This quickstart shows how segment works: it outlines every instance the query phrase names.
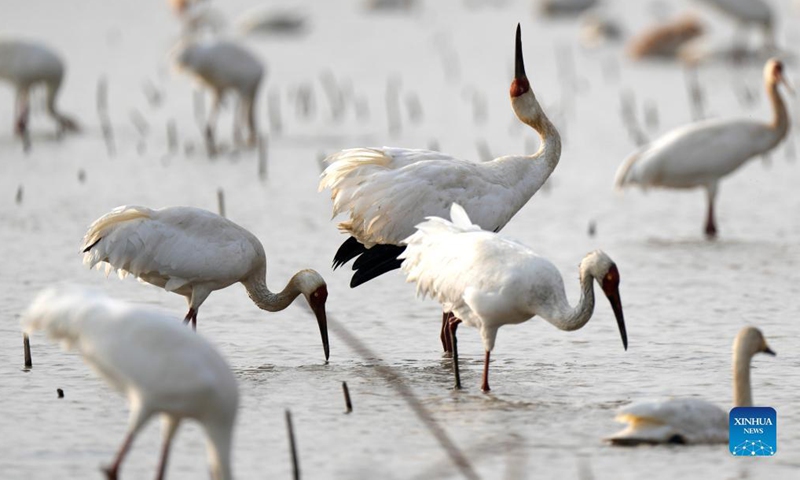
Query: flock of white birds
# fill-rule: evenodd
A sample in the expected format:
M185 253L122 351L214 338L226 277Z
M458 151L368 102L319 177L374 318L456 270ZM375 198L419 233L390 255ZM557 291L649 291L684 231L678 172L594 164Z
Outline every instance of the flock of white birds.
M615 262L600 249L590 253L580 263L581 298L576 306L569 305L560 273L553 264L525 245L498 233L543 185L558 166L562 140L531 89L525 70L519 25L515 42L515 75L510 88L511 107L519 120L539 133L542 147L533 155L507 155L482 163L458 159L439 152L398 148L351 148L329 156L318 188L331 190L334 214L348 217L338 227L349 236L334 256L334 269L353 260L352 288L399 267L419 293L435 298L442 304L442 346L452 360L459 389L456 328L461 322L480 330L486 354L481 389L489 391L489 365L499 326L524 322L538 315L563 331L581 329L593 315L595 281L611 304L625 349L628 342L619 287L621 274ZM164 478L173 433L184 418L200 421L207 436L212 477L217 480L231 479L231 445L238 404L237 381L223 357L200 335L183 326L176 319L142 307L126 304L85 289L51 289L40 294L22 318L25 332L40 330L79 353L109 384L127 398L130 408L129 432L106 474L115 479L135 435L154 414L164 418L164 442L157 478ZM253 234L228 219L200 209L179 206L156 210L139 206L122 206L93 221L83 240L84 263L138 279L186 297L189 309L183 320L196 328L199 308L212 292L241 282L258 308L280 312L302 294L316 316L327 362L329 354L326 314L327 286L320 273L309 269L297 272L277 294L267 287L265 248ZM774 112L771 121L713 120L685 125L640 148L621 164L616 176L616 187L704 188L709 196L705 235L716 237L715 202L720 180L752 158L775 148L787 134L790 119L779 86L789 87L781 60L772 58L764 66L764 83ZM256 142L255 101L264 70L259 60L242 47L227 41L187 40L175 54L175 63L213 91L214 101L206 132L209 143L214 141L214 125L222 95L233 90L240 100L237 132L247 128L247 144ZM637 404L621 409L617 418L628 427L608 438L613 444L727 442L727 411L697 399L672 399L661 403ZM58 110L56 101L65 68L58 55L40 44L5 39L0 44L0 77L17 87L15 133L28 142L29 89L38 84L45 85L47 110L62 131L78 131L78 122ZM760 330L748 326L734 339L734 406L751 406L750 360L758 352L773 354ZM184 14L189 2L175 1L175 9ZM771 34L771 19L758 22Z

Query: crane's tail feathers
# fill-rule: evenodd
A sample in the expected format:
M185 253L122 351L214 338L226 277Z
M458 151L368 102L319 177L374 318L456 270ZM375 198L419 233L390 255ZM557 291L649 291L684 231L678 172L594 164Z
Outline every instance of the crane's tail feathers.
M614 186L616 190L621 190L628 184L632 182L632 175L634 167L637 161L641 156L642 151L641 150L634 153L624 160L616 172L614 182Z
M320 175L319 192L330 187L333 192L332 196L336 204L337 191L343 182L357 182L364 176L372 173L377 169L384 169L391 164L392 158L379 149L369 148L354 148L340 151L327 157L322 161L328 165Z
M36 331L44 331L49 338L60 341L65 349L72 349L80 339L85 327L85 323L98 315L86 315L91 312L106 310L111 307L106 298L89 289L67 288L49 288L40 292L22 316L21 324L23 331L30 334Z
M387 272L400 268L402 261L400 257L407 247L395 245L385 245L379 244L365 250L356 260L353 265L354 273L350 283L350 287L354 288L362 284Z
M124 222L141 218L150 218L152 211L146 207L134 206L120 206L107 213L92 223L89 228L83 239L82 252L89 252L102 238L108 230Z
M104 215L91 224L82 241L83 263L91 268L105 269L107 277L112 271L117 270L120 278L125 278L131 269L130 261L126 262L124 260L128 248L133 246L126 241L119 245L108 245L109 240L102 241L112 235L118 229L132 221L151 218L152 210L145 207L131 206L121 206Z
M340 246L335 255L333 260L332 267L334 270L367 251L364 245L357 240L356 238L351 236Z

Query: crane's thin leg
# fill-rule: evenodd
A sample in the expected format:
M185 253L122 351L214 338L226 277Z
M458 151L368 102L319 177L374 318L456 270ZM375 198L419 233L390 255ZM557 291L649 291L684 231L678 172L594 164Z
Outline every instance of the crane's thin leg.
M244 122L243 120L244 114L244 108L243 104L245 101L244 97L240 96L237 103L235 107L233 126L233 135L235 146L239 149L244 143L242 131Z
M117 480L118 476L118 471L125 456L131 445L134 438L134 432L130 431L127 435L112 465L103 469L108 480Z
M455 389L461 389L460 373L459 369L458 354L456 332L457 326L462 321L452 315L449 324L449 330L451 341L453 365L453 369L455 378Z
M489 371L490 355L490 351L485 351L485 361L483 374L482 387L482 392L489 392L490 390L488 381Z
M452 312L443 312L442 319L442 323L440 335L440 339L446 356L452 356L452 348L450 340L449 325L450 318L452 317Z
M162 424L163 426L162 430L163 444L157 472L156 480L163 480L165 474L171 442L178 427L180 422L172 417L164 415Z
M708 200L708 206L706 224L705 229L705 233L708 239L712 239L716 238L717 232L716 224L715 223L714 208L716 192L716 187L708 188L707 192Z
M191 322L193 330L196 330L197 312L195 309L190 307L190 308L184 319L184 324L189 324L189 322Z
M250 148L256 145L257 137L256 129L255 112L255 96L250 96L247 100L245 104L245 110L244 114L247 122L249 134L247 144Z
M26 88L21 88L17 90L16 107L16 114L15 133L22 137L26 136L29 113L29 90Z
M20 88L17 93L16 106L16 110L17 116L15 126L15 133L20 136L23 142L23 147L26 152L30 149L30 139L28 127L30 109L29 92L29 88Z
M212 107L207 120L206 131L206 139L208 151L212 155L216 154L216 149L214 137L214 131L222 99L222 92L215 89L213 92Z

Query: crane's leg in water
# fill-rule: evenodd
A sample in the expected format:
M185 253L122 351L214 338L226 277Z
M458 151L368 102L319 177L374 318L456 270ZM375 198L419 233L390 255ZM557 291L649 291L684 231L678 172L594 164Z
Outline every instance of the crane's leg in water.
M245 106L245 110L244 114L246 119L249 133L247 141L247 145L251 147L255 146L257 142L257 136L255 114L255 103L256 101L255 94L247 99Z
M172 417L165 415L162 418L162 432L163 442L161 454L157 471L157 480L163 480L165 474L171 442L178 427L180 422Z
M458 355L456 332L458 325L462 321L451 314L451 317L448 324L452 351L452 356L453 368L455 379L455 389L461 389L460 372L459 370Z
M485 361L483 374L482 387L482 392L489 392L490 388L488 382L488 377L490 358L490 351L485 351Z
M214 131L221 103L223 92L217 89L213 89L212 107L207 120L206 131L206 137L207 149L212 156L216 154L216 147L214 137Z
M450 320L453 316L452 312L443 312L442 319L442 323L440 335L440 339L446 356L452 356L452 345L450 340L449 325Z
M184 319L184 324L189 324L187 323L191 322L193 330L196 330L197 312L195 309L190 307L190 308Z
M716 238L717 232L716 223L715 225L714 209L715 199L717 190L716 185L707 187L708 206L706 224L705 229L705 233L708 239L712 239Z
M22 139L24 148L27 152L30 146L30 139L28 127L30 108L29 91L28 87L18 88L16 102L16 111L15 134L19 136Z
M150 414L143 414L141 410L131 411L131 418L129 430L121 447L117 454L113 463L110 467L106 467L102 469L106 475L107 480L117 480L118 476L118 471L127 453L131 446L136 435L150 417Z

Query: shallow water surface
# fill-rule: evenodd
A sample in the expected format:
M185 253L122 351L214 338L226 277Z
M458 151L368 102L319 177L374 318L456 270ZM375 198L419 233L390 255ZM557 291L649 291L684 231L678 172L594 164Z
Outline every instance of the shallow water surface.
M620 92L627 89L658 107L661 123L652 136L690 120L682 70L671 64L635 65L620 59L619 78L608 78L603 68L620 55L619 48L588 52L577 46L574 22L549 23L531 16L530 1L508 1L500 7L470 7L478 2L427 2L411 15L364 14L360 2L301 2L311 26L301 38L267 37L245 41L268 63L268 76L259 104L262 129L270 133L268 180L258 181L255 151L207 159L193 114L189 80L170 74L165 57L179 30L163 2L30 1L6 10L0 21L2 33L47 39L70 63L60 104L83 121L84 134L57 142L48 121L33 117L33 150L26 156L11 135L13 95L3 86L0 94L0 242L4 256L0 276L0 410L2 478L100 478L98 467L111 460L126 431L127 406L73 354L65 353L39 335L32 337L34 369L23 371L18 315L41 288L58 282L94 285L121 299L152 305L184 317L184 299L152 287L86 270L77 251L90 221L120 204L189 205L216 210L216 189L224 190L227 216L259 236L268 254L268 285L277 290L299 268L316 268L329 281L329 316L368 345L380 358L362 358L331 333L331 362L325 366L314 317L297 305L277 314L257 310L239 285L212 294L199 313L199 331L224 353L240 382L241 404L235 439L234 470L238 478L290 478L291 469L283 414L292 410L304 478L457 478L458 472L430 434L376 368L384 361L402 378L484 478L672 479L677 478L796 478L800 465L799 350L800 196L792 150L779 146L768 165L756 159L723 182L718 200L720 240L708 243L701 236L705 199L701 192L611 192L614 169L633 148L619 118ZM441 358L438 332L441 316L437 303L414 299L414 289L395 271L351 291L348 268L330 271L332 254L344 239L330 219L329 193L317 193L318 157L342 148L383 144L424 148L434 142L445 152L476 159L476 143L484 140L494 155L535 149L537 137L514 120L507 99L513 56L513 27L522 21L526 66L535 93L563 133L564 153L548 190L538 193L503 231L551 259L562 273L572 302L578 299L577 265L587 252L600 247L617 262L630 344L624 352L609 304L599 295L594 318L579 332L561 332L540 319L501 329L492 357L490 394L479 393L483 354L477 330L459 329L464 391L454 392L448 360ZM731 404L731 342L744 324L761 328L778 357L756 356L752 373L755 402L778 410L778 454L772 458L731 458L726 446L613 448L601 441L620 427L613 419L615 409L631 402L673 395L700 397L724 406ZM713 65L700 70L710 115L768 117L764 95L748 110L736 101L734 76L760 92L761 65ZM200 428L187 422L176 437L168 478L204 478L208 467ZM155 421L140 436L122 469L124 478L149 478L156 467L160 435ZM106 76L118 154L109 159L97 120L94 95L98 77ZM355 103L334 120L321 78L330 74ZM385 111L387 83L399 78L402 125L392 134ZM646 6L610 6L632 27L650 20ZM296 112L299 87L313 91L314 117L306 119ZM563 80L557 53L567 51L577 67L575 86ZM267 122L264 104L280 98L282 131ZM166 124L175 120L181 145L179 154L168 155ZM160 88L164 102L151 106L141 91L146 80ZM777 1L784 10L782 32L798 27L797 9ZM142 138L129 119L134 109L146 117L151 128ZM340 382L348 381L355 412L345 416ZM219 118L219 137L230 145L230 109ZM218 7L232 17L250 4L239 0ZM487 106L484 121L468 99L476 92ZM718 17L711 17L720 38L731 28ZM422 107L421 117L409 114L415 96ZM800 78L796 64L788 63L788 74ZM597 223L596 237L586 235L591 221Z

